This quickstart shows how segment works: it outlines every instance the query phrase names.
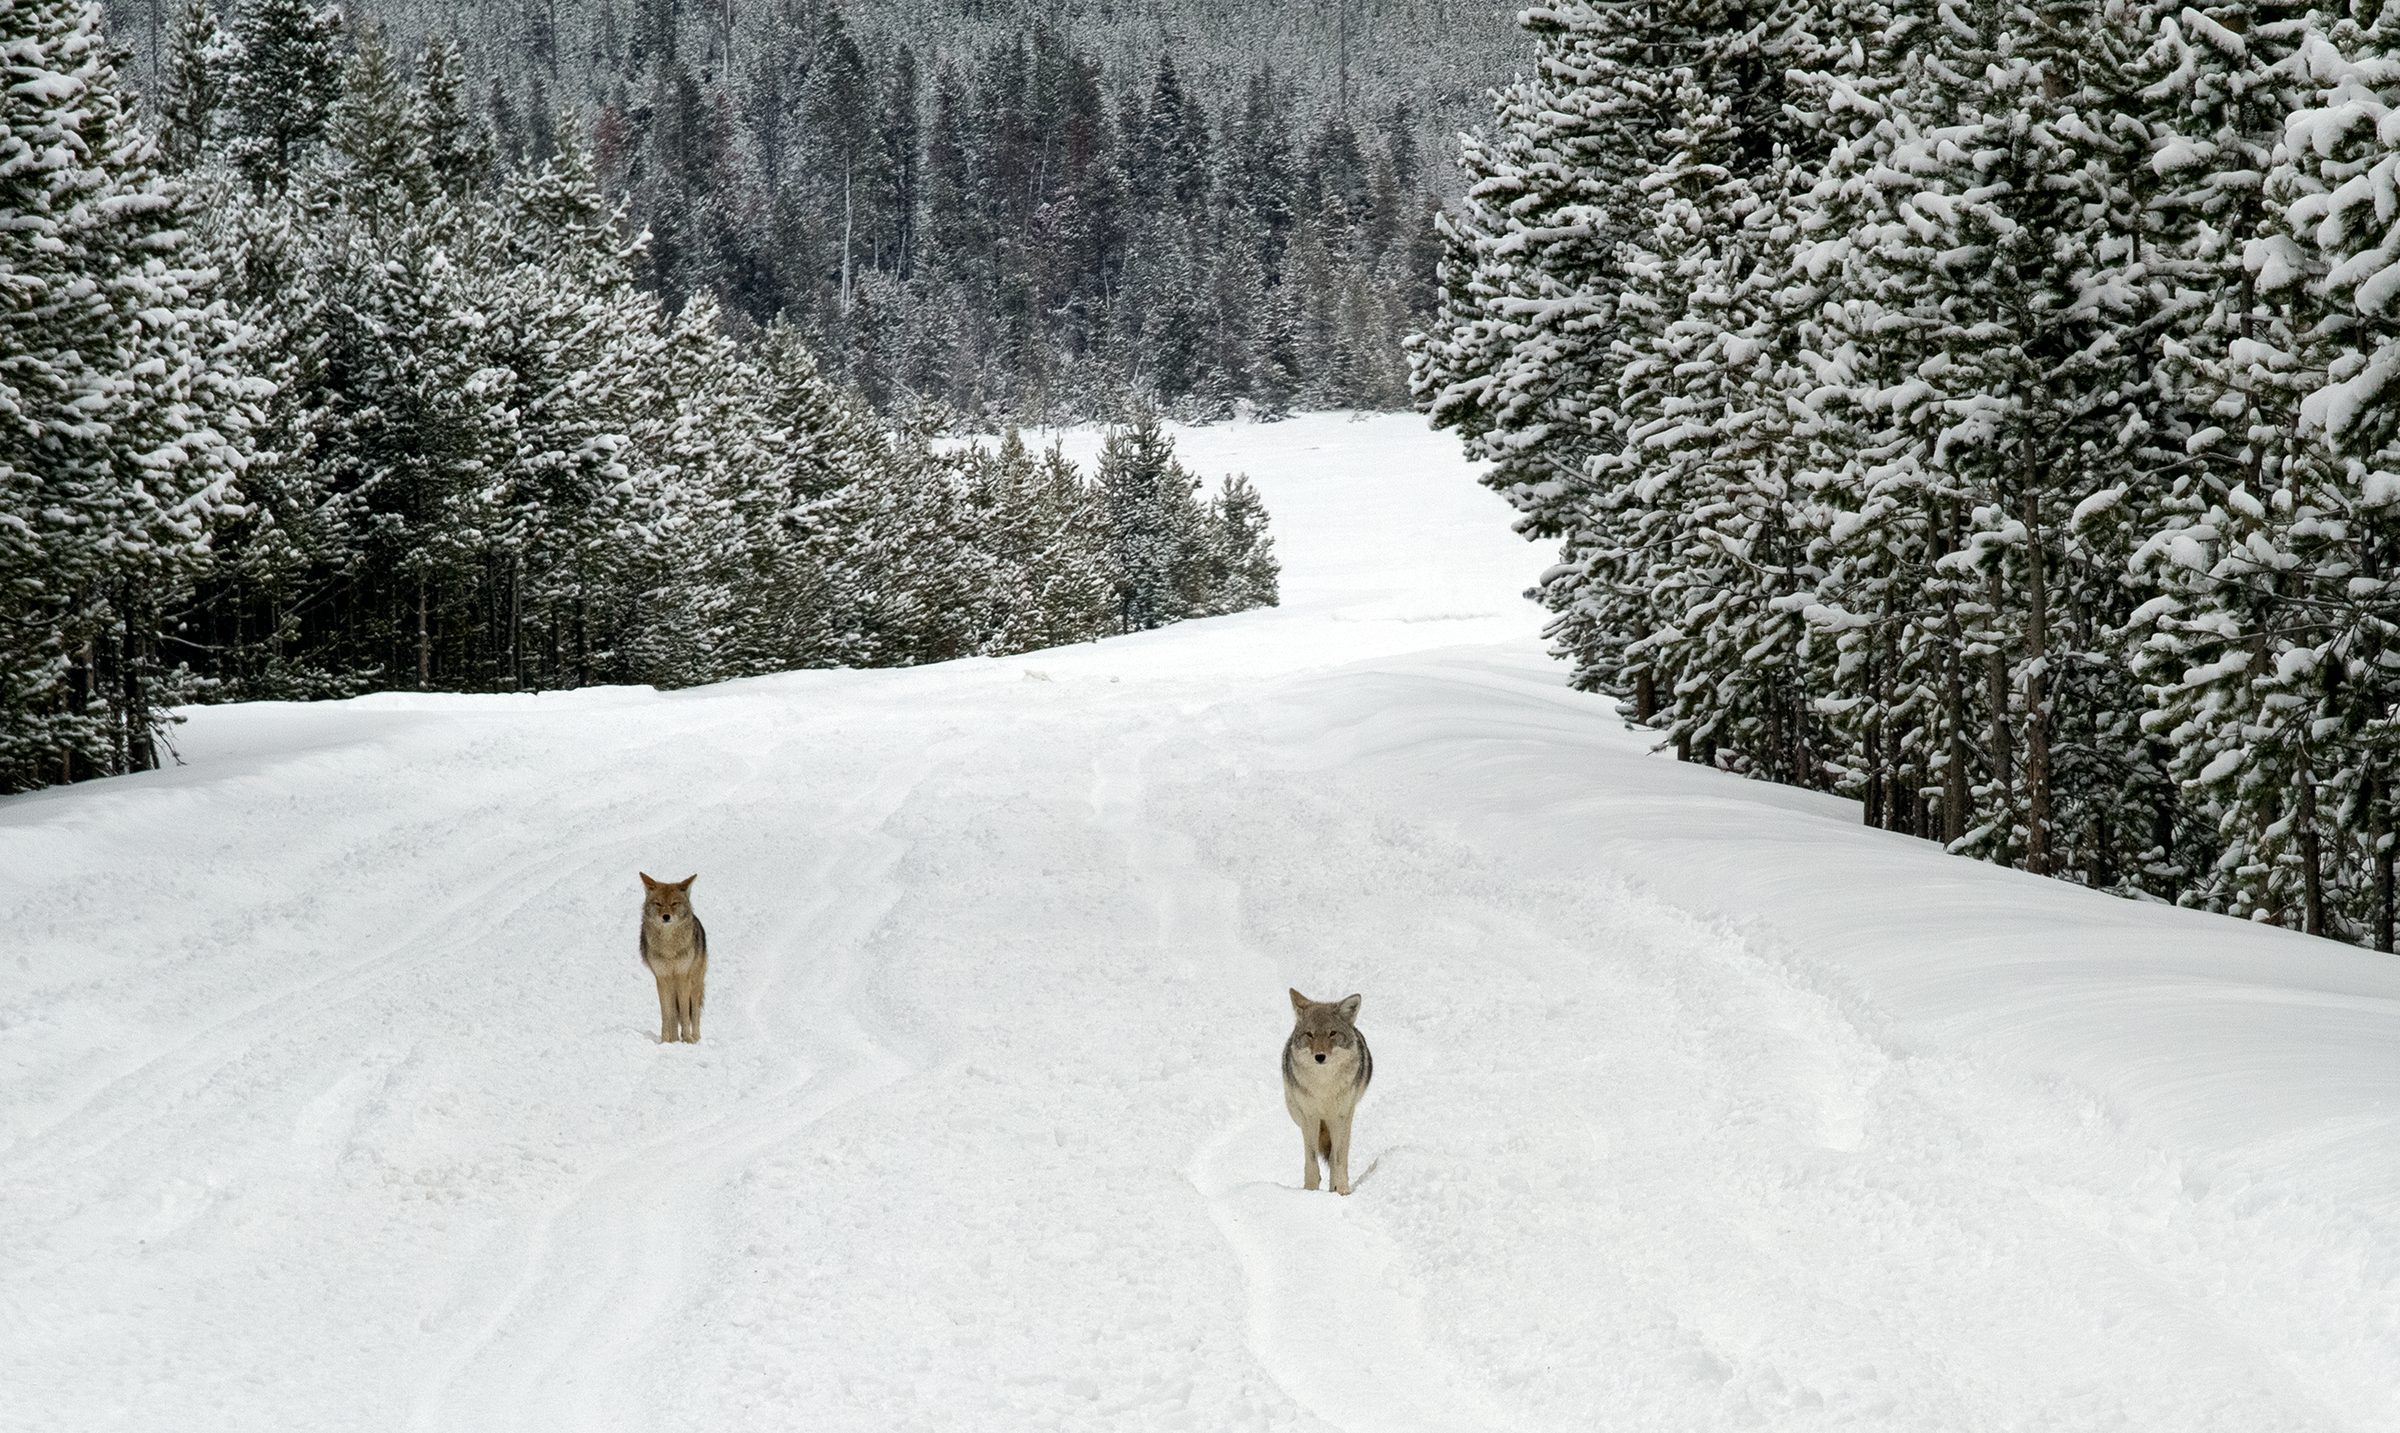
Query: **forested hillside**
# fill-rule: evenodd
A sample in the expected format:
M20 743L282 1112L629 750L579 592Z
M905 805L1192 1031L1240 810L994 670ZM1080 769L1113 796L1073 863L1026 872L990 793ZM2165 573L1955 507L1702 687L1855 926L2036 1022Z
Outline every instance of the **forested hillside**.
M1539 590L1580 685L1617 695L1693 760L1862 797L1869 821L2026 869L2391 948L2400 647L2400 324L2400 28L2370 4L1900 3L1669 8L1567 2L1526 12L1539 66L1493 95L1492 123L1463 153L1473 190L1446 232L1442 318L1412 351L1419 401L1488 456L1528 535L1564 541Z
M1179 465L1143 390L1128 389L1119 431L1090 475L1009 438L995 449L938 447L925 427L894 430L818 367L806 317L737 322L709 287L661 294L649 236L606 191L574 125L551 130L546 153L510 158L475 101L460 48L438 37L404 64L379 32L294 0L252 0L223 25L206 0L183 7L149 128L133 114L93 10L66 0L0 1L16 80L0 98L0 261L9 330L0 394L0 791L153 767L169 707L191 701L334 696L381 688L528 691L625 680L680 685L807 666L902 664L1031 649L1276 601L1276 568L1257 495L1236 475L1211 496Z
M998 0L781 0L754 5L647 0L534 0L498 5L361 1L346 7L349 28L379 25L403 69L444 39L462 50L469 112L492 125L501 172L544 162L567 132L586 143L601 193L628 199L628 224L652 235L636 279L674 305L707 290L740 322L794 324L830 374L888 412L930 407L977 422L1112 416L1137 390L1191 417L1302 406L1406 406L1400 339L1430 316L1435 195L1456 185L1437 148L1523 48L1490 5L1446 0L1346 0L1334 5L1010 3ZM173 0L120 1L113 10L143 69L171 75L180 63Z

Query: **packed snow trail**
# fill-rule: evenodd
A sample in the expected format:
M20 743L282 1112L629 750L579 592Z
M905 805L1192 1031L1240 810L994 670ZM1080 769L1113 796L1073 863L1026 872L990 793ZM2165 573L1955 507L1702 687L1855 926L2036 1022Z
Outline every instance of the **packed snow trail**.
M1285 606L1067 650L900 672L806 673L667 695L621 690L513 698L403 697L195 712L174 770L0 801L0 911L12 936L0 1030L0 1427L12 1429L1695 1429L1699 1428L2385 1430L2400 1418L2400 976L2389 958L1994 870L1858 825L1853 805L1677 765L1562 683L1517 592L1540 561L1441 439L1400 418L1180 433L1199 471L1249 470L1275 515ZM1291 987L1362 996L1378 1077L1357 1122L1354 1197L1305 1193L1275 1074ZM701 1044L663 1048L633 942L639 872L690 875L713 950Z

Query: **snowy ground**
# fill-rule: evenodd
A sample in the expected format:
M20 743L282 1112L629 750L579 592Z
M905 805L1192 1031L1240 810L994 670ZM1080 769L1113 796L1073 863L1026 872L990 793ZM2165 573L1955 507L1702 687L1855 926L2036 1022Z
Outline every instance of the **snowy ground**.
M1185 433L1200 471L1247 468L1269 501L1285 567L1285 607L1066 651L900 672L795 674L664 696L644 690L203 710L182 732L183 768L0 802L0 1314L0 1427L11 1429L1431 1429L2388 1430L2400 1426L2400 967L2392 959L1991 870L1855 824L1854 807L1673 764L1563 685L1517 592L1540 565L1442 439L1399 417ZM1354 1198L1306 1194L1274 1071L1292 984L1321 999L1360 991L1378 1079L1358 1118ZM663 1048L634 943L637 873L689 875L713 944L704 1043Z

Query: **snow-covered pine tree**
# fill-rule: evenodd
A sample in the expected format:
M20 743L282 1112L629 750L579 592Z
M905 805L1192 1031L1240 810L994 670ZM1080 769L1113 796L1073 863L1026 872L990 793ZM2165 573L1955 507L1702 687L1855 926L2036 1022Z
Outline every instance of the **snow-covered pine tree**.
M634 481L632 534L640 545L632 560L640 599L628 646L638 679L664 686L689 686L755 670L757 656L749 637L749 600L760 575L747 539L757 520L751 504L770 496L753 490L748 477L765 469L757 376L722 330L722 310L705 290L688 300L650 359L632 430Z
M1603 509L1640 527L1645 593L1657 629L1623 649L1622 662L1671 681L1672 707L1665 724L1681 749L1713 755L1776 780L1813 785L1821 769L1820 740L1808 690L1810 631L1800 601L1813 585L1803 520L1792 486L1795 446L1785 396L1787 319L1779 296L1794 235L1783 166L1750 172L1734 96L1710 93L1688 72L1675 89L1680 122L1662 136L1669 156L1643 183L1652 205L1651 226L1628 246L1619 349L1630 357L1619 385L1620 447L1592 461L1591 471L1612 489ZM1587 590L1580 606L1596 630L1632 625L1643 618L1598 608L1625 602L1619 583Z
M220 524L212 537L213 559L186 624L205 653L216 696L226 700L302 700L355 694L360 676L313 640L303 616L352 570L353 555L342 505L332 499L317 444L330 414L325 378L327 311L306 237L294 209L279 198L260 198L217 160L196 171L194 186L204 198L191 227L219 272L221 298L250 336L244 353L263 414L251 429L252 450L241 481L244 511Z
M344 84L342 13L336 8L314 9L304 0L237 0L232 31L233 43L223 78L221 124L226 155L258 191L287 189L325 129Z
M1860 798L1867 823L1953 842L1967 833L1974 740L1970 734L1968 652L1962 621L1981 590L1954 562L1968 504L1895 418L1910 407L1941 400L1924 374L1944 371L1927 337L1941 322L1936 229L1911 209L1920 191L1941 178L1901 161L1922 145L1922 116L1943 111L1941 47L1956 35L1928 6L1860 1L1788 13L1771 49L1784 59L1785 150L1808 161L1795 178L1795 234L1784 281L1785 377L1796 486L1807 494L1816 582L1806 615L1817 632L1811 685L1828 731L1826 776L1836 788Z
M1208 582L1211 593L1210 608L1218 614L1280 605L1280 565L1272 554L1273 541L1268 532L1268 516L1262 499L1245 474L1226 474L1219 492L1211 497L1206 514L1210 540Z
M301 172L265 193L288 195L310 244L310 272L323 306L322 413L314 432L315 464L349 546L348 569L327 594L328 645L343 648L338 664L398 684L507 688L524 682L522 537L528 527L514 488L491 478L491 460L509 441L493 429L493 409L475 398L476 378L486 368L484 286L500 258L491 217L437 199L407 85L377 36L369 32L344 70L344 85Z
M1193 495L1199 484L1174 458L1173 443L1154 408L1138 407L1128 423L1111 431L1099 461L1097 478L1110 535L1116 573L1120 630L1128 632L1153 629L1189 616L1206 591L1200 539L1205 518Z
M484 323L479 370L469 379L472 398L482 407L491 444L484 464L491 485L508 493L524 566L525 618L537 634L542 655L532 679L542 685L580 685L628 672L619 646L633 615L637 572L631 430L658 347L657 302L634 286L640 242L621 235L622 208L603 201L571 125L561 125L553 152L537 171L520 172L507 186L499 219L502 235L474 303ZM470 172L479 150L470 142L453 142L447 150L471 165L444 181L442 165L431 165L438 208L451 205L446 186ZM416 113L439 113L443 68L431 67L421 83Z
M1666 58L1686 50L1690 30L1662 7L1578 2L1527 9L1519 22L1536 37L1534 73L1493 94L1493 134L1463 136L1459 161L1470 186L1457 214L1445 217L1440 308L1434 327L1411 345L1411 389L1436 426L1458 429L1473 455L1494 463L1485 480L1524 513L1519 530L1534 538L1562 535L1581 510L1583 460L1610 447L1615 417L1604 405L1614 388L1611 349L1618 245L1638 226L1639 181L1659 160L1659 133L1668 125Z
M2276 77L2307 81L2265 166L2266 211L2248 239L2230 316L2199 329L2190 361L2195 396L2215 395L2211 425L2193 436L2204 481L2141 554L2161 593L2145 609L2144 669L2155 679L2152 723L2177 749L2177 772L2212 809L2225 851L2185 899L2320 934L2392 943L2389 749L2397 687L2391 674L2400 610L2383 577L2400 554L2400 420L2385 397L2389 373L2400 361L2400 320L2387 311L2400 285L2394 206L2381 196L2400 172L2400 148L2377 127L2400 101L2400 62L2382 20L2314 35L2303 25L2269 32L2291 48Z
M494 157L492 133L467 107L465 61L454 38L445 33L435 35L419 58L410 118L432 187L455 202L463 202L482 188L492 168ZM544 142L531 162L545 165L556 153L561 132L573 142L574 125L554 126L546 123L549 117L538 112Z
M230 508L248 413L234 368L241 335L210 303L208 274L185 267L179 189L156 174L156 147L126 111L93 8L70 0L12 0L0 9L12 79L0 101L0 304L9 335L0 362L0 640L0 785L13 788L154 766L162 709L185 694L161 652L168 616L206 560L209 527Z
M1055 448L1045 459L1034 458L1017 430L1009 429L995 450L972 446L958 456L978 507L985 515L986 544L997 561L991 575L994 622L987 650L996 653L1027 651L1092 639L1116 630L1115 595L1109 579L1106 533L1099 523L1097 498Z
M976 508L987 517L982 527L995 562L991 575L993 614L992 647L998 651L1030 650L1043 644L1038 637L1045 625L1034 559L1048 524L1036 509L1040 474L1017 429L1006 430L996 451L973 445L955 456Z
M2046 51L2041 119L2058 141L2060 176L2045 182L2059 201L2050 222L2079 224L2081 243L2054 246L2060 315L2053 330L2075 336L2048 381L2058 414L2059 535L2044 684L2051 812L2051 872L2101 888L2171 897L2192 860L2165 749L2140 726L2145 700L2124 651L2131 619L2149 594L2128 565L2144 529L2188 469L2189 410L2173 375L2174 342L2194 318L2189 256L2178 250L2175 190L2156 165L2163 139L2143 58L2155 39L2148 10L2126 3L2039 8L2031 24Z
M156 110L160 136L161 169L181 175L197 167L211 146L231 55L230 40L218 23L212 0L186 0L176 26L164 74L159 77Z
M1968 847L2045 872L2063 867L2056 830L2082 821L2058 808L2053 777L2055 673L2086 662L2065 551L2073 510L2121 459L2135 387L2128 382L2122 238L2109 221L2127 211L2110 186L2126 151L2085 115L2105 109L2106 86L2086 83L2082 66L2096 20L2068 5L2021 12L2003 7L1943 11L1941 23L1922 26L1902 68L1909 80L1878 99L1892 118L1864 141L1890 154L1865 180L1883 192L1847 245L1842 288L1854 298L1844 341L1908 358L1853 365L1879 384L1862 406L1890 417L1852 434L1848 504L1886 526L1937 573L1982 581L1981 593L1939 592L1939 618L1911 622L1915 593L1872 565L1861 571L1900 607L1828 593L1864 644L1885 643L1881 666L1903 681L1859 694L1872 730L1925 732L1924 757L1942 754L1944 805L1961 806L1955 764L1971 752L1961 697L1981 688L1981 779L1964 796L1980 810ZM1914 698L1921 715L1903 727L1881 706ZM1962 643L1982 660L1977 682L1954 670ZM1847 535L1883 541L1852 521ZM1900 500L1874 504L1876 486Z
M869 606L858 595L881 582L881 559L865 552L876 492L892 462L889 440L855 401L837 393L822 374L801 333L781 321L769 327L757 349L767 469L750 480L768 505L751 511L765 524L751 538L767 555L760 566L773 576L750 594L760 650L775 653L780 667L864 665L876 660L870 641Z
M2076 511L2076 547L2123 567L2134 587L2123 598L2167 599L2102 613L2112 628L2108 725L2124 719L2123 680L2180 680L2183 667L2162 671L2177 640L2154 625L2182 610L2187 587L2210 579L2160 557L2234 486L2260 490L2256 466L2296 423L2295 397L2277 400L2280 383L2258 358L2291 350L2287 316L2260 305L2254 275L2243 260L2280 209L2268 200L2268 180L2285 118L2302 101L2295 56L2308 28L2298 6L2242 4L2126 10L2103 34L2132 41L2119 67L2127 101L2117 106L2116 131L2148 158L2126 174L2128 192L2145 223L2128 230L2150 299L2140 322L2128 326L2150 432L2125 481L2108 481ZM2094 883L2137 887L2166 898L2208 901L2190 882L2209 888L2220 845L2206 800L2189 801L2172 771L2173 749L2156 713L2112 744L2122 753L2114 784L2124 795L2116 835L2123 849L2091 863ZM2280 422L2257 410L2261 398L2282 411ZM2258 343L2279 327L2284 338Z
M1095 639L1119 631L1112 547L1100 493L1055 444L1036 462L1031 478L1032 490L1019 499L1025 510L1039 515L1039 545L1031 551L1030 570L1038 581L1042 631L1027 637L1029 645L1045 647Z
M858 613L861 649L877 665L901 665L950 660L995 650L997 635L1009 625L1008 603L1014 596L998 538L993 489L973 481L966 460L932 450L927 433L904 434L890 458L870 475L863 494L864 522L855 530L842 570L844 600Z
M361 29L342 74L342 90L326 113L321 148L301 170L298 182L308 191L306 205L318 215L340 215L340 223L362 227L372 243L384 244L402 227L417 220L436 189L424 137L411 112L409 87L379 28L370 24Z

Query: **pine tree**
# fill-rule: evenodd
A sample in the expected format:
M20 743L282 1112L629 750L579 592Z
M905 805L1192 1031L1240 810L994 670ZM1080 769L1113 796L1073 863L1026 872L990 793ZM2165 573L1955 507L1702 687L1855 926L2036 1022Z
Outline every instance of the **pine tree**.
M1654 10L1578 1L1524 11L1521 22L1536 38L1535 72L1493 95L1495 135L1464 138L1459 162L1470 184L1459 214L1443 220L1442 301L1433 329L1411 348L1412 390L1437 427L1457 428L1473 455L1493 463L1484 480L1518 507L1527 536L1560 536L1574 519L1584 459L1607 450L1616 420L1597 397L1609 391L1617 247L1636 227L1637 180L1655 164L1668 115L1659 56L1682 47L1683 29Z
M507 505L525 566L525 619L543 639L544 659L536 665L547 683L580 685L616 669L625 585L634 580L627 555L634 483L632 421L656 347L656 302L634 288L637 251L618 232L622 211L603 202L581 147L568 140L538 171L518 178L506 192L504 259L476 302L487 323L472 390L484 406L491 445L483 465L493 484L513 494Z
M333 106L342 93L344 70L340 60L343 17L338 9L313 10L305 0L239 0L235 12L232 49L223 88L223 119L226 154L257 190L286 190L329 123Z
M1621 583L1599 584L1584 609L1601 632L1656 624L1623 655L1637 675L1667 679L1675 701L1665 726L1681 748L1713 753L1779 781L1813 785L1821 778L1823 741L1810 693L1811 634L1799 601L1817 582L1796 477L1797 443L1785 394L1794 386L1791 323L1781 293L1793 238L1787 172L1744 173L1735 105L1686 77L1676 92L1681 121L1661 138L1674 149L1646 185L1656 217L1626 260L1621 351L1630 357L1616 405L1623 428L1616 452L1593 462L1592 473L1615 490L1603 509L1633 521L1645 556L1634 610L1626 611Z
M750 485L772 501L760 514L759 544L773 549L767 584L750 598L767 635L760 640L786 666L863 665L876 659L868 644L867 621L851 580L873 492L891 461L890 444L872 422L825 380L801 333L780 320L765 335L758 351L768 468Z
M464 60L455 41L445 33L434 37L419 60L416 91L411 104L410 126L419 139L432 186L457 203L480 191L494 163L494 146L491 132L466 108ZM537 80L534 116L536 141L529 159L535 166L548 163L557 146Z
M11 787L154 767L164 708L190 694L182 672L165 666L164 646L174 605L206 562L209 528L235 507L233 484L251 416L235 368L241 336L210 304L208 272L187 266L177 187L157 175L157 149L126 113L93 10L74 3L16 3L5 11L14 81L0 101L0 283L9 335L0 373L0 641L0 783Z
M162 171L179 175L198 167L213 141L231 50L229 40L219 26L211 0L187 0L177 26L158 99Z
M341 92L327 111L321 152L306 169L304 183L314 191L310 198L322 213L336 211L379 237L410 220L434 192L434 180L422 132L413 121L406 84L380 30L370 25L363 31L343 73Z
M1055 444L1033 467L1012 507L1032 515L1032 537L1023 566L1035 587L1041 627L1022 636L1026 649L1092 640L1118 630L1118 608L1112 577L1111 545L1101 497Z
M1211 499L1207 514L1210 535L1209 606L1216 613L1228 613L1279 605L1280 565L1272 555L1272 541L1267 532L1267 514L1262 500L1245 474L1227 474L1219 493Z
M1206 598L1207 584L1200 538L1204 516L1193 496L1198 483L1173 457L1173 444L1154 409L1141 406L1126 425L1112 430L1101 454L1097 474L1116 566L1120 631L1149 630L1182 619Z
M193 227L220 271L222 300L251 337L245 351L254 380L269 389L251 431L252 450L241 483L245 511L214 533L215 557L188 622L205 648L215 695L228 700L298 700L354 695L358 678L309 640L301 615L351 570L351 551L340 505L331 501L317 446L331 400L326 385L327 310L298 216L288 203L254 197L245 184L213 185Z

